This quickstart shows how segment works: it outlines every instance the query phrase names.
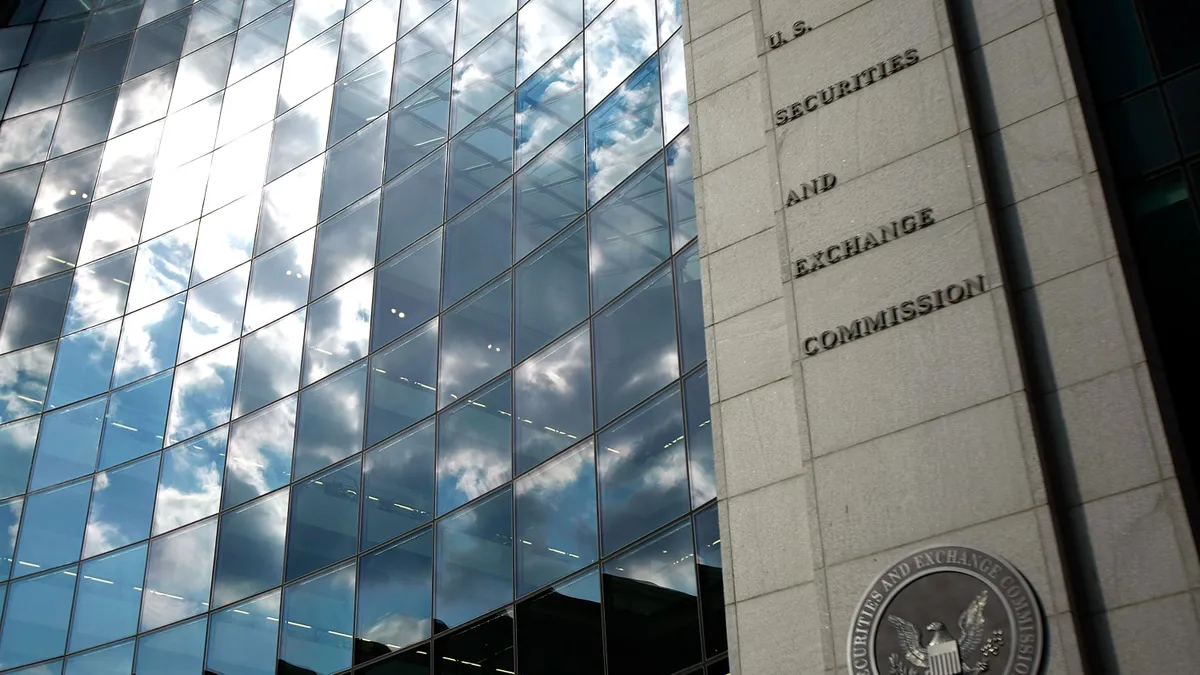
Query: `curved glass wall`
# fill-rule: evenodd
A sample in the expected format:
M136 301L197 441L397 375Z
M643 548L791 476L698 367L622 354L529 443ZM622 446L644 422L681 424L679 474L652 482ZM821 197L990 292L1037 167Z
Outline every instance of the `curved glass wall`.
M679 1L675 0L7 0L0 10L0 672L30 675L342 673L726 673L724 617Z

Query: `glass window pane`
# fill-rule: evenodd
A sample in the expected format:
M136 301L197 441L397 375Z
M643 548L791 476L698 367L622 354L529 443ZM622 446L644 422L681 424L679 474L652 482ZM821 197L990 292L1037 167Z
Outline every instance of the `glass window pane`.
M165 532L215 514L219 508L225 463L227 428L222 428L170 448L164 452L162 469L157 492L152 533L156 536Z
M506 183L470 207L446 226L446 234L442 306L446 307L455 303L498 274L511 267L512 210L513 206L512 182Z
M587 231L583 219L576 226L561 235L551 244L523 262L516 270L516 360L520 361L587 317L589 310Z
M87 328L120 316L124 311L135 258L133 249L78 268L74 278L63 329L64 334Z
M337 74L339 78L353 70L389 45L396 41L400 6L400 0L371 0L345 20Z
M93 472L96 464L96 458L107 400L104 396L47 414L43 417L42 428L39 437L30 487L35 490Z
M360 567L357 633L355 661L360 663L431 637L432 571L433 546L431 529L422 532L362 557Z
M1172 132L1161 90L1156 88L1109 107L1104 112L1106 135L1113 156L1115 169L1123 176L1129 177L1147 174L1179 159L1178 147Z
M303 306L307 298L315 232L309 231L255 260L253 265L243 329L245 333L253 331Z
M132 635L136 632L148 546L144 543L85 563L81 566L77 589L77 597L70 638L70 651L76 651Z
M270 121L274 116L277 94L282 68L282 62L277 62L226 88L220 124L217 137L217 146L219 147Z
M141 613L140 631L147 631L200 613L208 608L216 533L216 519L214 518L151 541L146 573L145 590Z
M584 116L583 82L583 51L581 37L522 85L517 95L516 122L516 143L517 163L519 167L549 145L565 131Z
M351 563L284 589L284 625L279 658L281 671L286 672L286 668L305 669L319 675L329 675L350 667L353 637L354 614L355 566Z
M556 585L547 592L516 606L516 617L521 628L518 634L518 671L524 675L559 675L563 663L571 663L572 675L600 675L604 674L600 595L600 574L594 569L579 577Z
M296 484L292 492L292 510L289 522L286 580L290 581L356 554L359 525L361 460L357 458L335 468Z
M262 201L261 220L255 250L258 255L317 223L317 213L324 160L323 155L308 162L264 188ZM299 295L301 305L307 294L307 274L311 259L311 235L307 235L307 239L298 236L294 241L295 253L287 255L297 257L285 267L294 271L298 269L297 265L303 264L303 276L296 279L304 279L304 294ZM290 311L300 305L296 305L285 311ZM295 243L307 240L307 244Z
M512 475L512 449L511 444L512 424L510 382L507 376L490 387L480 392L439 416L437 466L438 481L437 498L438 514L444 514L478 497L510 480Z
M7 288L12 284L22 250L27 227L19 227L0 232L0 287Z
M223 500L224 509L272 491L290 483L296 409L296 397L292 396L231 425Z
M452 135L463 129L504 96L514 90L516 28L517 22L514 16L504 25L489 35L454 66L453 101L451 128Z
M208 213L228 204L240 197L258 189L263 182L269 155L272 127L268 123L213 153L210 175L205 195L203 213ZM252 76L247 82L258 76Z
M91 488L92 478L86 479L29 496L25 504L23 521L11 575L14 578L46 570L79 559Z
M670 255L670 239L668 227L665 166L657 159L646 166L593 210L589 216L593 306L603 306Z
M94 202L90 206L88 220L80 250L79 262L83 263L98 259L120 250L126 249L137 244L150 192L150 184L146 183Z
M177 360L184 361L205 353L238 337L241 333L241 325L251 264L243 265L215 279L195 287L189 292Z
M436 543L437 555L435 626L440 630L454 627L512 601L513 592L512 493L508 488L454 515L437 523Z
M446 313L443 318L438 390L439 406L446 406L510 367L511 359L509 340L511 319L511 301L510 280L507 276L481 290Z
M213 94L224 88L234 49L234 37L230 36L185 57L179 62L178 71L171 102L171 111L180 110ZM207 3L212 4L210 0L203 0L196 7L197 18L205 14L201 9Z
M118 387L150 374L160 372L174 364L184 311L184 295L180 294L126 316L118 350L112 386Z
M660 61L662 84L663 128L665 138L672 139L688 125L686 74L684 59L683 34L678 34L663 47L659 57Z
M207 656L207 670L225 675L274 675L276 671L276 653L279 630L280 591L276 590L249 602L212 614L210 623Z
M194 251L198 224L193 223L145 243L139 247L129 291L127 306L128 311L140 309L187 288Z
M689 503L682 404L679 388L674 386L598 435L602 534L605 553L612 552L688 511Z
M26 47L23 62L28 63L53 57L77 50L81 42L87 17L77 16L56 21L44 21L52 17L43 12L42 20L35 27Z
M308 389L301 393L299 426L296 444L294 475L301 478L362 450L363 422L366 378L366 363L363 361Z
M452 61L456 3L452 2L446 4L430 18L406 35L397 43L396 59L391 101L400 101L451 65ZM422 20L432 11L443 4L445 0L408 0L401 5L401 22L400 29L402 36L416 21L405 24L408 19Z
M54 108L13 119L8 120L0 124L0 146L3 150L0 154L0 172L29 165L46 159L50 146L51 139L59 113L58 108Z
M187 32L190 12L180 12L172 17L139 29L135 34L134 45L126 73L126 79L138 76L162 65L179 58Z
M24 249L13 283L21 284L74 268L86 223L87 213L85 208L31 223L27 230Z
M104 435L100 453L99 469L105 469L146 454L162 447L173 373L167 372L112 393L107 410Z
M204 660L205 638L207 630L207 618L201 618L155 633L143 636L138 640L136 667L134 671L138 675L170 675L199 673L203 671Z
M65 675L129 675L133 666L134 642L130 640L123 643L110 646L87 653L74 656L66 660Z
M434 671L437 675L469 675L507 673L514 672L513 635L513 617L510 609L471 627L438 640L436 644L437 659Z
M518 595L524 595L596 561L598 557L597 526L597 505L593 443L589 440L578 447L517 480L515 484L517 517L518 561Z
M122 85L114 114L114 121L108 136L113 137L126 133L152 121L159 120L167 114L177 68L176 64L170 64L152 72L126 82ZM157 138L155 138L155 150L157 147Z
M30 35L34 27L30 25L19 26L12 25L8 28L0 29L0 69L14 68L19 65ZM10 21L6 18L6 24Z
M340 212L317 228L316 247L310 298L320 297L372 267L374 261L376 233L378 229L380 198L380 191L375 191L350 207Z
M644 281L625 296L598 314L593 320L593 342L595 346L595 373L597 425L602 426L638 402L679 376L671 270L666 268Z
M136 27L142 8L141 0L134 0L92 11L91 19L84 40L85 45L96 44L117 36L130 32Z
M704 327L701 280L698 249L694 245L690 250L678 256L673 263L678 282L679 324L684 371L690 370L705 359Z
M436 377L438 325L435 320L371 358L370 406L367 418L367 445L372 445L406 428L433 413L436 407Z
M687 378L684 384L687 418L687 443L693 508L717 497L717 485L715 475L709 394L709 386L706 369L702 369Z
M238 349L238 345L234 343L178 367L174 380L166 442L175 443L229 422Z
M6 469L0 476L0 495L6 497L25 492L29 479L31 462L33 458L35 443L41 420L40 416L0 427L0 462ZM7 573L7 567L0 560L0 571Z
M608 99L594 109L587 122L588 168L588 182L589 204L597 202L663 146L661 115L659 103L659 80L656 60L651 59L635 73Z
M360 548L369 548L427 522L432 518L434 495L434 456L435 428L432 420L367 452L363 472L364 490L367 497L363 504L361 543Z
M517 8L516 0L459 0L459 22L455 53L457 59L470 50L493 31L505 19L513 15Z
M388 111L394 58L394 49L390 46L338 82L334 89L333 111L329 145L333 145Z
M5 581L9 579L13 558L24 502L21 497L0 503L0 531L4 532L6 536L0 537L0 581ZM3 592L4 586L0 586L0 614L3 609ZM0 435L4 431L0 429Z
M234 55L228 79L229 83L237 82L266 65L283 56L292 17L292 4L288 3L281 6L238 31Z
M157 172L151 188L141 235L143 240L153 237L201 216L212 156L206 155L181 167Z
M309 319L306 334L306 344L303 374L303 381L306 386L363 357L368 353L373 287L373 272L369 272L309 306Z
M51 409L63 406L108 390L116 353L121 321L117 320L63 338L60 342L50 386L47 408Z
M536 0L524 3L519 15L519 38L517 62L517 80L522 81L545 63L583 29L582 3L578 0Z
M515 241L515 257L521 259L582 215L586 206L586 188L584 164L584 145L583 126L579 125L522 170L517 177L517 189Z
M55 343L46 343L41 345L0 357L0 390L0 422L6 422L40 413L43 407L55 352ZM6 462L0 462L1 466L17 466ZM6 491L0 487L0 495ZM0 478L0 485L6 484Z
M18 72L10 93L4 115L6 119L58 104L62 102L72 68L77 58L73 54L62 58L22 67Z
M155 454L140 461L109 471L96 474L93 486L92 502L84 542L83 554L85 558L101 554L150 537L151 511L153 507L159 470L160 456Z
M6 227L23 223L29 220L37 189L44 168L42 164L0 175L0 227Z
M339 21L343 18L346 4L344 0L296 0L295 5L295 12L288 37L287 45L288 51L293 50L305 43Z
M617 0L588 27L586 33L587 91L587 108L591 109L618 86L627 76L654 52L658 44L654 0Z
M386 128L386 118L380 117L365 128L328 151L328 166L321 194L320 220L324 220L341 209L381 186Z
M244 27L248 24L252 22L285 2L287 0L246 0L240 19L240 27Z
M118 96L118 90L112 89L62 106L50 156L55 157L67 154L105 140L110 126Z
M267 180L272 182L325 150L334 88L328 88L283 114L276 120Z
M219 275L249 260L252 254L255 228L260 206L260 194L256 192L205 216L199 223L198 237L190 279L190 285L194 286Z
M75 567L10 584L7 596L7 609L4 630L0 635L0 668L8 668L60 655L64 652L76 579Z
M1185 155L1190 155L1200 151L1200 130L1190 121L1200 119L1200 70L1169 83L1165 88L1166 97L1175 123L1176 133Z
M416 163L430 151L440 146L447 139L448 119L450 100L450 74L448 70L399 104L390 114L389 121L385 180L389 180Z
M79 152L52 160L46 164L44 172L32 213L32 218L42 218L87 203L92 196L103 152L102 147L93 147ZM121 151L114 147L110 152L116 154Z
M698 578L704 627L705 656L709 658L727 650L727 646L723 592L721 538L719 529L717 508L714 504L696 514L694 520L698 570Z
M223 93L217 93L170 116L166 119L155 170L177 167L201 156L213 150L223 99Z
M453 139L450 145L450 175L447 200L447 214L453 216L510 175L513 170L513 98L510 96L478 119L470 126Z
M5 675L61 675L64 664L62 659L54 661L47 662L21 669L11 671Z
M233 417L237 418L296 391L299 386L306 309L302 309L242 339L237 388L235 393Z
M217 554L213 593L213 607L220 607L246 598L280 584L283 574L285 537L288 525L288 490L285 489L222 515Z
M330 28L286 57L278 98L278 107L280 111L288 110L332 84L335 79L339 42L343 26L339 23Z
M444 147L432 154L383 188L383 204L377 260L385 260L404 248L443 222L445 183L446 153ZM440 241L438 246L440 263Z
M132 37L127 37L97 47L81 51L77 66L67 90L66 99L71 100L121 84L125 67L133 42Z
M609 668L618 672L635 672L657 675L672 673L700 661L700 628L697 612L695 567L691 563L694 554L691 523L683 523L604 564L604 580L606 639Z
M672 235L672 250L679 250L697 235L695 198L693 184L693 165L690 132L684 132L668 147L666 155L668 188L670 200Z
M524 363L514 371L517 424L517 468L519 474L590 434L592 430L591 361L589 333L586 326Z

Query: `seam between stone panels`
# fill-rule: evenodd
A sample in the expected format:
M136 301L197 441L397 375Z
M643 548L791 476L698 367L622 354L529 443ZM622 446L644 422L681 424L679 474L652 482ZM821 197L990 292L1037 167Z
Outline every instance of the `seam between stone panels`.
M765 490L769 488L777 486L789 481L806 476L811 472L806 469L800 473L789 476L783 478L773 479L769 482L736 494L729 494L727 500L730 501Z
M693 42L697 39L708 35L736 21L749 14L752 14L752 8L748 6L747 10L701 33L696 33L692 28L690 5L689 2L687 23L689 24L689 43ZM709 0L713 5L717 2L727 2L730 0Z
M1004 38L1030 26L1040 21L1045 22L1048 16L1039 6L1040 14L1038 18L1034 19L1012 29L997 35L986 42L972 43L970 46L964 45L965 53L969 55L974 53L980 50L984 47L992 44ZM1061 79L1060 81L1060 90L1061 88Z

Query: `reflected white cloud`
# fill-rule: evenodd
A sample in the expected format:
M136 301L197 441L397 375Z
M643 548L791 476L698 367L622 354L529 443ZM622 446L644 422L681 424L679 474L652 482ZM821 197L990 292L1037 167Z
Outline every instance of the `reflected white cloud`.
M292 51L342 19L344 14L346 2L342 0L296 0L294 13L287 42L287 50Z
M264 411L235 424L231 433L227 466L227 480L250 488L250 495L255 496L264 494L287 482L292 458L297 402L294 396L272 406Z
M216 537L216 519L209 521L154 541L149 554L141 617L141 630L149 630L199 613L207 609Z
M218 93L176 113L171 114L166 121L156 163L155 171L174 168L199 157L213 150L223 98L223 93Z
M201 213L212 155L208 154L179 168L158 173L153 180L141 236L144 241L199 217Z
M516 121L518 138L517 153L518 160L523 163L554 141L566 128L582 117L583 111L579 94L583 85L583 54L580 42L550 61L526 86L520 94Z
M37 413L43 408L47 384L54 359L54 344L49 344L31 348L0 357L0 421L7 421ZM28 441L31 447L37 433L37 427L28 428L24 426L12 427L20 440L32 434Z
M116 192L152 177L164 123L159 121L110 140L105 146L103 159L95 186L96 196L102 197Z
M140 377L163 371L175 362L176 349L184 306L184 295L176 296L126 316L114 370L113 387L120 386Z
M213 514L218 510L222 487L223 467L221 463L225 457L207 450L200 444L188 443L169 450L164 455L164 477L159 486L155 509L153 531L155 535L177 528Z
M297 390L299 381L306 311L302 309L247 337L243 342L237 395L235 399L234 418L238 417L265 403L276 400Z
M262 192L255 191L231 204L202 218L199 225L199 233L192 270L192 283L197 284L214 277L250 259Z
M127 310L131 311L142 308L186 289L188 284L199 223L192 223L154 240L148 242L139 247L130 285Z
M0 172L29 165L44 160L49 149L51 136L58 118L58 108L53 108L48 110L27 115L19 118L6 120L0 130Z
M581 6L579 0L532 0L519 11L519 41L517 57L517 81L522 81L536 70L580 32L582 25Z
M654 0L618 0L588 27L585 38L587 54L587 106L589 110L598 103L657 49L657 20Z
M642 163L662 147L661 117L657 70L652 61L646 68L620 87L613 97L596 110L588 126L589 148L588 160L589 170L589 194L591 202L596 202L639 167Z
M310 306L310 315L306 343L305 384L311 383L366 355L370 331L374 272L362 276Z
M229 420L235 367L237 361L238 345L234 343L179 367L175 372L167 432L167 443L174 443L220 425Z
M250 270L250 263L245 263L240 267L215 279L193 288L189 293L177 361L182 362L237 338L241 332L241 322Z
M269 123L212 153L212 166L204 200L204 213L209 213L256 189L262 184L268 161L273 124ZM255 81L256 74L243 82ZM272 95L272 108L274 99Z
M683 37L681 33L664 45L660 53L663 120L663 129L665 138L671 140L689 124L687 104L688 102L684 56Z
M368 626L359 628L359 633L361 638L374 641L385 645L392 649L399 649L427 638L430 634L432 622L427 618L417 618L405 615L391 614L380 618Z

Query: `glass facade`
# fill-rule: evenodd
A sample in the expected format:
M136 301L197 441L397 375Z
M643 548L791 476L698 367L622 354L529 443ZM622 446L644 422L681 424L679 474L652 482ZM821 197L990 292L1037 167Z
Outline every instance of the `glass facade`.
M727 674L721 567L679 0L0 0L0 672L24 675L458 674Z

